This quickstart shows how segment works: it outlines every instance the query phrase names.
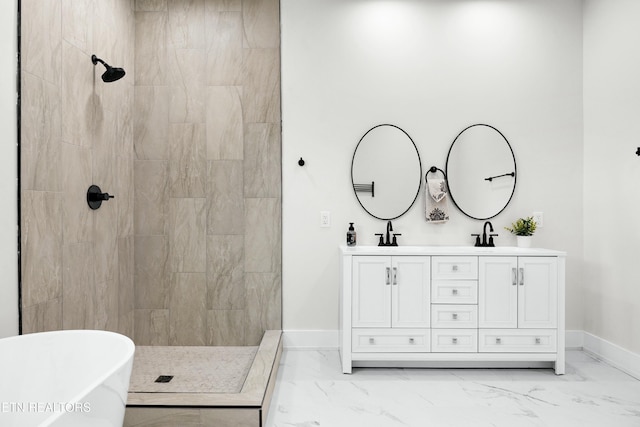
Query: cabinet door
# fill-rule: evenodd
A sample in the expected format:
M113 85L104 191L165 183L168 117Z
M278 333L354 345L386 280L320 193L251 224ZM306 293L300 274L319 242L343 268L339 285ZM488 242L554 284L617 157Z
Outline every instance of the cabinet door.
M517 270L517 257L480 257L479 262L478 324L480 328L518 328L518 322L517 303L518 299Z
M392 257L392 327L415 328L428 328L430 324L430 261L428 256L404 256L400 257Z
M518 257L519 274L518 281L518 328L557 328L557 290L558 286L557 269L557 259L553 257Z
M390 257L382 256L353 256L352 297L352 327L371 327L382 328L391 326L391 262Z

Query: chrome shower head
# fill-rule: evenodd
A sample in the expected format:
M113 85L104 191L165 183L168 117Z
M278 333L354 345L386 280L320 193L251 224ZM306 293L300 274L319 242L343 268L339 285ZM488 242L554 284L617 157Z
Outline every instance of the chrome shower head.
M92 55L91 58L93 64L95 65L99 62L105 66L106 70L102 75L102 80L105 82L112 82L120 79L126 74L123 68L112 67L102 60L95 55Z

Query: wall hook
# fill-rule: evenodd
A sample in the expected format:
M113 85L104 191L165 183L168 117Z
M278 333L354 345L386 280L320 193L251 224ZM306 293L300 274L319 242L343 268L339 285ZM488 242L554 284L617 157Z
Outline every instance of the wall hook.
M639 146L636 152L637 155L640 156L640 148Z
M302 157L301 157L298 162L299 167L300 166L304 166L305 164L305 162Z

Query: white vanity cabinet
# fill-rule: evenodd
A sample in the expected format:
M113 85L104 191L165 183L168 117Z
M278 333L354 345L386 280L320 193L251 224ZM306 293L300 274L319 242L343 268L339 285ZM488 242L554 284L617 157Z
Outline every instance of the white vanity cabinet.
M352 300L350 313L352 330L352 352L404 351L430 351L428 329L430 325L430 258L426 256L358 256L352 258L352 279L350 283Z
M340 349L343 372L350 374L353 366L432 366L491 367L514 366L539 367L553 365L557 374L564 374L564 295L565 253L546 249L449 247L341 247Z

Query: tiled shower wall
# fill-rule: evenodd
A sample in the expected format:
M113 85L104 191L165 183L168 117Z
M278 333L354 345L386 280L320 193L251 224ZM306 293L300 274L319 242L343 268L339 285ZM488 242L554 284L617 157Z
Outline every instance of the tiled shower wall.
M133 79L129 77L110 84L103 83L100 77L104 69L100 64L95 68L90 59L93 53L115 66L123 66L132 77L134 64L134 13L130 0L22 0L21 57L21 212L22 324L24 333L50 330L84 328L113 330L132 336L134 327L133 305L134 253L133 206ZM116 196L97 211L91 211L86 204L86 192L91 183Z
M76 328L114 329L133 337L138 345L257 345L265 329L281 329L281 239L279 9L278 0L22 0L22 107L21 184L23 332ZM104 68L90 64L90 55L94 52L112 65L126 68L126 78L106 85L99 78ZM97 211L89 211L85 201L86 190L92 182L116 196Z
M281 329L281 225L279 0L137 0L136 7L134 150L135 154L135 342L144 345L255 345L259 343L264 329Z

